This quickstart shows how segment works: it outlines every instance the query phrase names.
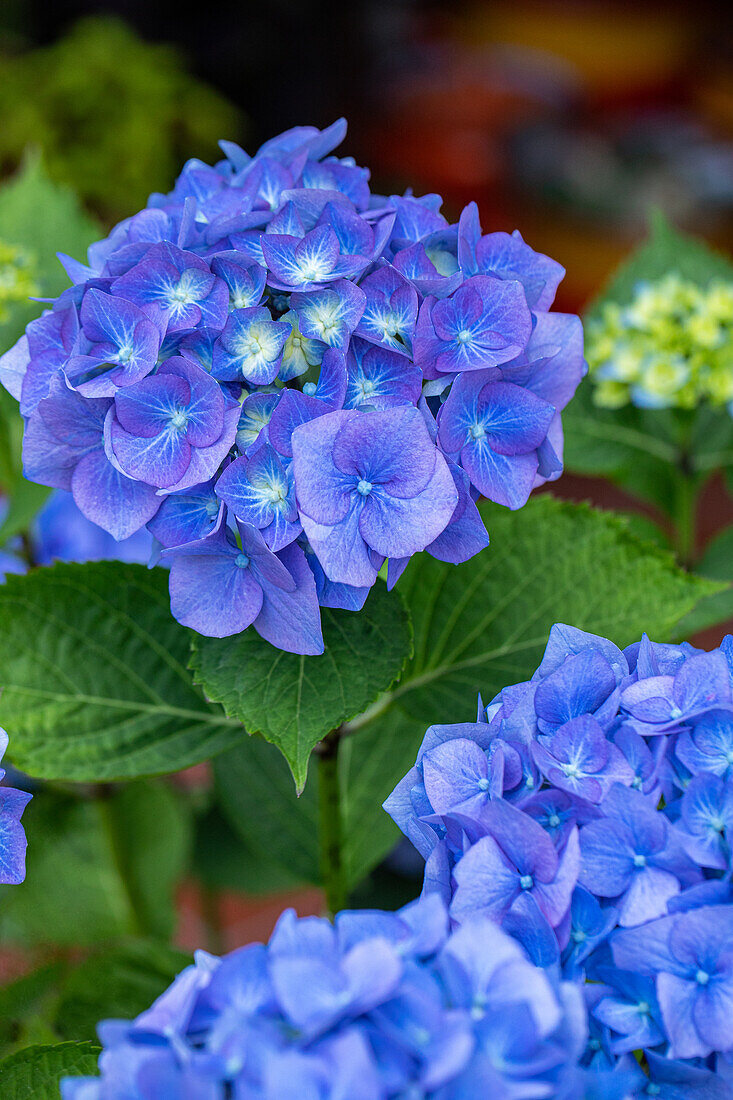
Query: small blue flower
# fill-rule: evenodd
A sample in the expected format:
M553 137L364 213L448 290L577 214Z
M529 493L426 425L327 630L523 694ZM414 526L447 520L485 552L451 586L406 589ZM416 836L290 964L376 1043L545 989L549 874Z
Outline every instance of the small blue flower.
M225 469L216 484L216 494L236 518L259 529L271 549L276 552L294 541L302 530L295 501L295 489L291 471L285 467L272 447L265 444L250 456L238 458Z
M277 555L270 550L259 531L250 525L241 524L236 533L221 526L203 539L167 550L166 557L171 563L170 580L171 607L178 621L207 636L221 637L241 632L251 625L264 638L282 650L315 655L324 651L314 579L300 548L292 543Z
M726 1051L733 1048L733 1016L730 1011L733 995L733 960L729 949L733 930L733 906L711 906L706 908L661 918L637 928L618 931L611 940L615 964L622 969L653 978L665 1028L670 1041L670 1055L674 1058L705 1058L712 1050Z
M429 298L421 308L415 338L415 358L427 378L437 378L442 374L452 374L498 366L517 357L528 342L532 328L532 320L521 285L516 282L503 282L483 276L477 276L466 281L450 298L432 302Z
M413 336L418 312L418 296L411 284L393 268L385 265L363 279L360 285L366 296L365 308L356 330L357 335L373 343L383 346L407 356L411 356Z
M293 458L298 504L305 532L329 579L358 586L373 584L383 558L409 556L427 545L448 525L459 498L445 460L434 447L420 412L409 407L370 412L332 412L300 426L293 433Z
M167 241L150 247L138 264L112 283L112 293L138 305L164 331L174 332L192 329L199 326L219 328L224 320L228 306L228 289L225 283L214 275L206 262L194 253L181 250Z
M253 385L271 384L278 375L285 345L291 331L287 323L272 320L269 311L263 307L251 307L237 310L230 315L214 348L212 375L219 380L243 381Z
M21 822L21 817L32 796L27 792L0 785L0 884L21 884L25 878L26 837ZM6 732L0 728L0 761L7 749L8 739ZM0 781L5 777L5 771L0 768Z
M461 376L454 384L440 414L438 438L444 452L455 456L480 492L496 502L515 509L524 505L535 483L539 467L538 449L546 438L555 413L554 407L528 390L500 380L490 371L481 370Z
M458 251L461 268L467 277L479 274L507 280L516 280L522 283L528 305L533 310L549 310L552 305L557 289L565 274L565 270L560 264L546 256L533 251L523 240L520 233L515 230L513 234L497 232L482 236L476 204L472 202L462 211L458 234Z
M355 337L352 341L346 363L348 382L344 404L345 408L365 408L384 409L399 405L415 405L419 399L421 390L420 374L416 367L404 356L383 347L375 346Z
M92 288L85 293L80 309L81 341L74 344L80 350L69 357L65 372L71 385L86 397L95 398L113 396L118 387L130 386L152 371L156 363L161 340L161 332L139 307L133 303Z
M227 400L222 390L208 374L183 357L174 357L163 363L156 374L118 392L107 428L108 454L125 474L141 482L171 491L182 490L209 480L215 474L234 442L239 418L239 406Z
M364 310L365 298L364 293L357 285L341 279L326 288L308 293L294 293L291 298L291 304L298 317L299 329L306 337L320 341L328 346L345 350Z
M663 816L653 811L639 793L617 786L607 795L604 806L607 817L584 826L580 833L581 861L579 882L597 896L614 899L619 909L619 923L623 926L635 925L662 915L669 899L679 893L683 882L695 881L694 869L681 844Z
M108 459L105 449L105 424L113 404L111 400L103 398L89 399L71 389L58 377L52 380L48 397L41 401L26 425L23 448L24 471L26 476L42 484L71 491L75 502L84 516L119 540L129 537L153 518L161 503L155 487L128 478Z

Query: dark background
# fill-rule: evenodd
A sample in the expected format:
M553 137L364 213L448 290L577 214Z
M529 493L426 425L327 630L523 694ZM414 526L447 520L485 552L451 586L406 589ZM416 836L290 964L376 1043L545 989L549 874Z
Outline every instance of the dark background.
M520 228L531 243L565 262L569 274L558 305L579 308L643 230L650 206L662 206L676 223L724 246L733 244L733 42L723 5L504 0L446 3L419 0L351 0L347 3L279 0L257 3L216 0L203 4L148 0L5 0L0 13L0 48L12 56L59 41L82 16L118 15L146 41L176 43L191 74L222 92L241 112L240 137L250 149L283 128L303 122L325 125L343 113L351 123L345 150L371 167L378 188L441 191L449 215L470 197L479 199L486 228Z

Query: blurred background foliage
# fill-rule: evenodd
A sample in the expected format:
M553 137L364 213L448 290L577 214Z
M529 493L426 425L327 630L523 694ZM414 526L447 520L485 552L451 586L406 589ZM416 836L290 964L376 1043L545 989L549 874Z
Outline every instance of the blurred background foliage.
M145 42L120 19L110 16L81 18L56 42L34 49L7 49L0 57L0 172L9 173L19 166L29 143L42 149L50 179L71 186L89 208L107 220L116 220L144 205L150 191L168 189L183 161L194 155L208 160L216 156L218 138L223 135L242 136L241 113L225 96L191 76L176 46Z

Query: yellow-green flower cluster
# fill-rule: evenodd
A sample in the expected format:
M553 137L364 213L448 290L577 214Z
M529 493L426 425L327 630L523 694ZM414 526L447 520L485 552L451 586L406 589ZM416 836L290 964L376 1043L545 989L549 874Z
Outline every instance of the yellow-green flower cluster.
M12 304L25 302L39 291L33 276L31 259L23 249L0 242L0 325L9 319Z
M595 383L594 400L600 407L617 408L630 403L643 408L683 407L692 408L706 401L715 406L727 405L733 413L733 282L715 280L702 287L673 273L657 281L640 284L632 301L624 306L611 302L606 304L598 317L586 326L586 355Z

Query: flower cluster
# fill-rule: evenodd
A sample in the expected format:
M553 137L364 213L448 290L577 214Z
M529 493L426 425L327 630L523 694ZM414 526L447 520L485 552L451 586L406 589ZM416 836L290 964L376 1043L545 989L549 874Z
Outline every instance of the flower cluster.
M444 904L434 895L395 913L371 911L338 913L334 924L319 918L297 919L291 910L282 915L268 945L251 944L220 959L202 952L157 1001L133 1022L105 1021L98 1030L104 1047L99 1063L101 1078L71 1078L61 1083L63 1100L194 1100L389 1100L460 1100L542 1098L623 1100L641 1075L632 1067L610 1073L579 1063L588 1038L586 1020L578 987L533 965L517 942L487 919L470 922L451 934Z
M716 407L727 405L733 415L733 283L715 280L702 287L673 273L657 281L640 283L630 304L624 306L611 302L605 304L598 317L587 325L587 358L595 383L594 400L599 405L616 409L630 403L643 408L694 408L705 401Z
M25 878L26 837L21 822L22 815L32 796L27 792L2 785L5 774L4 769L0 768L0 884L21 884ZM6 732L0 728L0 761L7 749L8 739Z
M30 259L24 250L0 241L0 325L9 319L11 308L15 304L26 303L28 298L37 293L37 289Z
M170 564L171 605L176 619L205 635L226 636L253 627L282 650L322 652L319 606L359 609L386 560L392 584L412 554L425 549L444 561L463 562L489 543L474 500L481 494L513 509L522 506L535 485L558 476L562 465L561 412L585 371L579 318L549 311L564 269L526 245L517 232L482 235L474 203L452 225L441 215L439 196L382 196L370 193L367 170L330 154L346 133L343 121L325 130L295 128L264 144L253 158L233 143L222 142L225 159L213 167L190 160L169 195L153 194L145 208L89 249L88 266L62 256L73 284L0 360L0 380L18 400L25 420L24 469L30 480L71 491L82 513L121 540L147 525Z
M560 624L552 629L542 662L530 681L504 688L472 723L429 728L415 765L384 805L426 859L425 894L446 900L455 926L487 917L520 942L535 963L578 984L585 997L592 1037L583 1059L608 1071L626 1066L630 1052L643 1052L652 1082L646 1093L666 1097L732 1097L733 1041L733 636L712 652L643 640L623 651L607 640Z

